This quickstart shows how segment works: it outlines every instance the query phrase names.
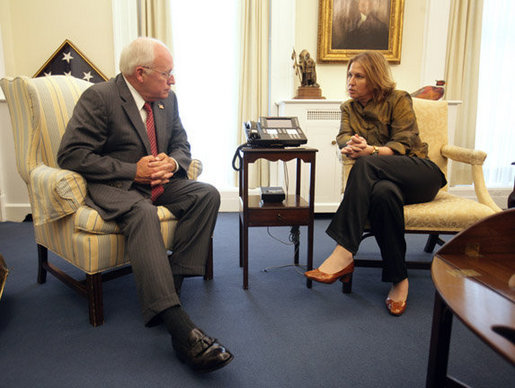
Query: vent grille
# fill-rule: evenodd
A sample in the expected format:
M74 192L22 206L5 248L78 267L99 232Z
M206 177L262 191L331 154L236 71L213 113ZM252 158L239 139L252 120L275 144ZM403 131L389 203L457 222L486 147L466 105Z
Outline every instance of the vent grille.
M307 110L307 120L340 120L341 116L341 111L339 110Z

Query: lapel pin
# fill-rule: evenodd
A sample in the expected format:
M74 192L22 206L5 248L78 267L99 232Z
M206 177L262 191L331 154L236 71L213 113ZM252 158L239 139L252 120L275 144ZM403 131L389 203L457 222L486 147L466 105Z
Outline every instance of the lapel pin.
M162 104L158 104L159 109L164 109L164 106Z

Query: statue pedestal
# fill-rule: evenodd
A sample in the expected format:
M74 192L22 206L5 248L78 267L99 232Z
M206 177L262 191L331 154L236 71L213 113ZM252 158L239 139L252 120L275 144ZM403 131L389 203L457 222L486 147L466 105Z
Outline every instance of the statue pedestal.
M297 95L294 99L324 99L326 98L322 96L322 92L320 87L310 86L299 86L297 91Z

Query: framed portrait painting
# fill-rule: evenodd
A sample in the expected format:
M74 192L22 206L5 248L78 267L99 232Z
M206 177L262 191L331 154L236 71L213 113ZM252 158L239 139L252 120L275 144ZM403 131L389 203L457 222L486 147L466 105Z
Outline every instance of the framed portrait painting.
M403 22L404 0L319 0L318 49L318 62L345 62L361 51L370 50L376 50L381 52L389 62L400 63Z

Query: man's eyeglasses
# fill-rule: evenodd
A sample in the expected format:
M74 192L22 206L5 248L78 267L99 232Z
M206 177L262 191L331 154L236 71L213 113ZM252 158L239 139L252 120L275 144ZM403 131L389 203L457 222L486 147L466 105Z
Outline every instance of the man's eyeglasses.
M140 66L151 71L154 71L159 73L161 77L167 80L171 78L173 76L175 76L175 73L173 69L168 72L167 71L163 72L155 69L149 66Z

